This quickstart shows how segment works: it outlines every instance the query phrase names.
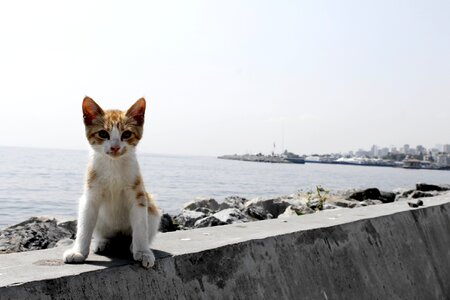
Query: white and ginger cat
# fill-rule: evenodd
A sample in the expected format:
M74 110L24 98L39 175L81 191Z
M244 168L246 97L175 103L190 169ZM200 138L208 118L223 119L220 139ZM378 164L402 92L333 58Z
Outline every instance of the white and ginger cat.
M84 193L80 200L77 233L73 248L66 251L63 258L65 263L81 263L88 257L92 236L94 236L93 247L93 252L102 252L108 244L109 240L119 234L131 236L132 240L130 248L134 259L141 262L143 267L148 268L154 265L155 258L150 248L150 243L158 230L161 216L159 210L151 196L145 190L135 152L135 148L142 137L146 103L144 98L140 99L125 112L117 110L104 110L94 101L86 96L82 104L84 122L86 131L86 136L93 150L87 172Z

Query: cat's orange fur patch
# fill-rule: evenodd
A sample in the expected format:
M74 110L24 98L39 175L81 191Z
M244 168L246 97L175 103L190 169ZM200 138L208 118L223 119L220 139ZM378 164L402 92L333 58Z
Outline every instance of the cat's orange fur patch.
M159 214L159 210L153 197L150 193L144 192L141 191L136 194L136 199L137 201L139 206L143 207L147 207L147 210L149 214L157 216Z
M147 194L148 208L147 206L148 214L156 216L160 215L159 214L159 209L156 204L155 200L151 194L149 193L145 193Z
M136 191L139 190L142 184L142 180L141 176L137 176L133 185L132 189Z
M141 191L136 194L136 199L138 203L139 206L146 206L147 202L147 197L145 193Z
M91 188L93 184L97 177L97 174L95 170L91 167L88 168L86 183L88 188Z

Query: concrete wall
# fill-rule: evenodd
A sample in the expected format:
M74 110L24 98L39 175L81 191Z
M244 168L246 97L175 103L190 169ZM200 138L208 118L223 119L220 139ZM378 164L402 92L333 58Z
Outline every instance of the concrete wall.
M82 298L113 299L123 298L134 299L450 299L450 194L438 197L426 199L424 208L412 209L403 202L353 209L341 209L282 220L272 220L179 232L160 234L154 246L158 258L154 269L146 270L126 259L111 259L101 256L91 255L87 263L82 265L63 265L60 259L64 248L5 255L0 256L0 299L78 299Z

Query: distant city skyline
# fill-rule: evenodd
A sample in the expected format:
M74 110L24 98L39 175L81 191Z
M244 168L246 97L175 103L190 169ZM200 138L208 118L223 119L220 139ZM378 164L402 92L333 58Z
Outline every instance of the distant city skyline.
M334 153L339 154L355 154L358 152L372 152L370 153L380 152L383 154L387 154L388 152L392 153L392 152L408 154L414 154L418 152L430 152L428 151L439 152L450 153L450 144L437 144L433 146L425 146L421 144L417 145L403 144L405 145L391 145L387 146L381 145L377 145L373 144L371 147L365 148L360 147L356 149L345 151L340 152L332 151L328 153L316 153L319 154L330 154ZM308 155L313 154L317 154L315 153L308 153ZM422 151L417 150L421 149Z
M144 137L138 151L149 153L215 156L225 154L252 152L271 153L274 143L295 153L323 153L340 152L377 145L430 144L447 143L450 113L450 38L450 1L425 1L279 1L273 2L255 1L83 1L71 2L51 0L38 1L4 1L0 5L0 33L2 40L0 51L0 104L0 145L11 146L74 149L88 149L81 114L81 101L87 94L103 107L126 109L140 97L145 96L148 102Z

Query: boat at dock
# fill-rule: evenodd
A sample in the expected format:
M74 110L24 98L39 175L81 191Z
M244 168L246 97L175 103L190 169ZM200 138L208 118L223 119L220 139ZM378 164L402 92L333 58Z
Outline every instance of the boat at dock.
M255 162L274 163L284 163L303 164L305 163L305 159L299 155L286 151L280 155L274 155L276 154L268 155L263 155L262 153L254 154L248 154L240 155L236 154L232 155L226 155L220 156L217 158L222 159L236 160L245 161Z

